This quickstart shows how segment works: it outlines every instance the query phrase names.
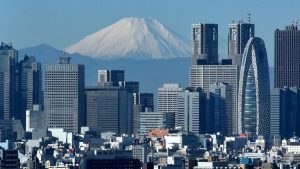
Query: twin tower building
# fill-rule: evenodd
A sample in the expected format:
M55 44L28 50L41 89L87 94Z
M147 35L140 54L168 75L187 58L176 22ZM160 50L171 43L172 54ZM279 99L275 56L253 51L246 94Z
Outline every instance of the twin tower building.
M189 73L189 87L201 87L205 92L209 92L212 83L223 83L231 89L231 99L227 102L225 116L221 119L226 127L226 135L239 134L244 133L250 136L261 135L265 136L269 135L270 108L269 103L270 92L269 71L268 60L264 42L261 38L255 37L255 25L250 22L250 18L247 23L240 21L235 23L229 24L228 43L228 59L223 59L219 64L218 49L218 24L192 24L192 62Z

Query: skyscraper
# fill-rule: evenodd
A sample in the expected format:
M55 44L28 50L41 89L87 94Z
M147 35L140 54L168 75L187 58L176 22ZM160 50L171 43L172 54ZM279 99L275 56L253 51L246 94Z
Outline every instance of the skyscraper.
M224 64L225 62L221 63L223 64L217 65L192 65L190 66L189 77L189 86L192 87L201 87L205 92L209 92L209 88L211 84L218 83L226 83L231 86L232 92L232 112L227 116L231 116L232 117L227 119L227 131L232 134L237 132L237 102L238 80L238 65Z
M34 104L38 104L42 106L43 104L42 80L42 76L41 63L37 62L34 56L28 57L30 56L25 55L24 59L20 61L20 74L19 78L20 84L19 82L20 89L21 117L19 117L23 124L24 126L25 122L25 114L26 110L32 110Z
M178 93L183 91L179 84L164 84L163 87L158 89L158 112L162 112L166 114L166 127L169 128L174 128L175 126L175 118L177 114L177 113Z
M285 109L282 107L286 105L287 104L281 104L282 100L283 100L284 94L282 90L280 89L272 89L270 92L270 135L274 137L275 136L280 136L280 121L282 120L281 117L281 109Z
M153 97L153 93L133 93L133 96L134 100L133 104L141 105L142 107L142 111L145 111L146 108L151 111L155 110L154 109Z
M153 93L133 93L133 113L132 117L133 126L132 124L133 129L133 133L136 134L138 133L138 128L140 116L140 112L144 112L147 111L149 112L154 110L153 99Z
M144 137L148 135L146 134L152 129L162 129L166 127L166 114L162 112L151 112L145 111L147 112L141 112L140 115L139 123L138 128L138 134L140 137Z
M300 88L300 53L300 32L297 27L297 23L293 23L292 25L288 26L285 27L285 30L278 30L280 29L275 30L275 88L282 88L286 86L292 87L295 86L299 88Z
M118 84L119 82L119 86L124 88L130 93L139 93L139 82L129 81L119 81Z
M87 126L98 129L102 132L114 132L118 134L132 134L132 93L128 93L126 89L119 87L111 86L109 87L90 87L85 89L86 99L86 106Z
M14 49L11 44L9 44L1 43L0 50L0 119L7 119L7 120L13 117L19 116L18 111L17 101L18 91L18 54L17 50Z
M204 61L209 64L217 64L218 62L218 25L216 24L206 24L200 23L198 24L192 24L192 63L193 65L197 65L200 61Z
M228 25L229 30L228 37L228 55L229 59L232 59L232 64L241 66L242 57L244 50L248 41L250 37L254 37L255 31L254 26L255 25L250 23L250 17L248 23L244 23L243 21L238 21L237 23L233 23Z
M271 90L270 97L270 134L273 136L280 136L283 138L289 138L295 136L293 135L299 136L300 134L300 129L299 125L300 117L300 91L298 88L294 87L284 87L286 88L275 89Z
M268 136L269 134L269 119L270 107L269 103L270 99L270 89L268 65L267 55L264 42L262 39L255 37L251 37L248 42L245 49L243 56L241 67L239 83L238 106L238 129L239 133L245 133L251 136L261 135Z
M183 131L188 132L192 132L196 134L203 133L205 133L204 129L205 129L203 125L205 124L205 104L206 94L200 89L202 88L188 88L183 91L178 93L178 112L176 117L175 118L175 125L176 127L180 127Z
M213 109L214 118L212 123L214 124L214 132L221 132L222 134L229 135L232 133L228 131L228 127L227 129L228 124L230 127L232 120L231 122L232 106L233 108L232 101L232 90L231 86L225 83L215 83L210 85L209 90L213 99Z
M70 64L70 58L64 56L59 58L58 64L50 64L46 65L45 70L45 97L44 102L46 117L46 123L48 127L59 128L64 128L68 132L73 132L78 133L81 126L85 124L85 106L84 90L85 84L84 69L84 65L76 64Z
M102 86L104 85L105 86L110 85L114 86L118 86L120 81L125 81L125 77L124 70L98 70L98 84Z

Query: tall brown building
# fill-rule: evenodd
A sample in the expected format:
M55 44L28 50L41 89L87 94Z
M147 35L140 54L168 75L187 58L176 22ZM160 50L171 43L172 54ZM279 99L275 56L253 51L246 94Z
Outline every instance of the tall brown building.
M296 22L295 22L291 24L293 25L287 26L286 25L285 30L278 30L280 29L275 30L275 83L275 88L282 88L285 86L293 87L295 86L299 88L300 86L300 31L298 30Z

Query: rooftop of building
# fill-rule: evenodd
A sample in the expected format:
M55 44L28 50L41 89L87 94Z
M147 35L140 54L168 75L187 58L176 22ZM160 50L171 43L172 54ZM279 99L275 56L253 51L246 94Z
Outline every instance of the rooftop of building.
M12 44L10 43L7 44L3 42L1 42L0 50L9 50L13 49Z

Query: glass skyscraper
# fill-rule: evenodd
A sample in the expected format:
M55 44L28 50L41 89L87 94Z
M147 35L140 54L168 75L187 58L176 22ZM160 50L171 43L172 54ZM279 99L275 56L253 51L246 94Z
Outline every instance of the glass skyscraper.
M41 63L37 62L34 56L29 56L25 55L24 59L20 61L20 72L19 76L20 82L19 84L20 88L20 95L21 111L20 109L21 116L19 117L22 121L23 125L25 124L25 115L26 110L32 110L34 104L39 104L42 108L43 102L42 81L42 76Z
M218 25L216 24L206 24L200 23L198 24L192 24L192 64L196 66L199 61L204 61L209 64L218 64Z
M267 136L269 135L269 117L270 109L269 105L270 97L270 91L269 76L267 55L264 42L262 39L255 37L253 38L251 37L248 42L245 49L242 60L240 75L239 83L238 106L238 129L239 133L244 133L250 136L262 135Z
M5 119L7 120L13 117L19 116L18 115L18 110L17 102L18 96L17 98L18 92L18 75L17 77L18 71L18 51L13 48L11 44L9 44L1 43L0 50L0 119Z
M296 23L294 23L290 26L286 26L285 30L278 30L280 29L275 30L275 88L292 87L296 86L296 87L300 88L300 53L300 31L299 31Z
M250 24L250 19L248 23L244 23L243 21L239 21L235 23L232 23L228 25L229 30L228 37L228 55L229 59L232 59L232 64L241 66L242 57L244 50L248 41L250 37L254 37L255 30L254 28L254 24Z

